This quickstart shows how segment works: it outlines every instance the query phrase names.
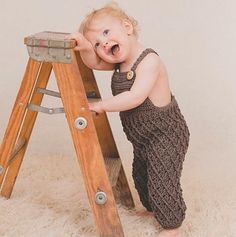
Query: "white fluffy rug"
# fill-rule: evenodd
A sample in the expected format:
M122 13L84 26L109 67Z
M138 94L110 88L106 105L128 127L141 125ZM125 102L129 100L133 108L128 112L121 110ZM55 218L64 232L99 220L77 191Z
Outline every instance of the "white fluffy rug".
M11 199L7 200L0 198L0 237L58 237L97 237L93 216L91 212L77 162L75 157L35 157L25 157L25 158L12 195ZM211 156L199 157L189 154L185 163L182 181L185 199L188 207L187 216L182 228L187 237L236 237L236 194L235 177L233 163L224 159L217 162L214 161L214 156L211 151ZM158 230L154 217L143 217L135 216L132 211L125 210L124 208L119 206L118 210L126 237L132 237L157 236ZM127 161L123 162L125 166L127 175L136 205L137 210L143 210L132 182L130 166L131 162L131 158Z

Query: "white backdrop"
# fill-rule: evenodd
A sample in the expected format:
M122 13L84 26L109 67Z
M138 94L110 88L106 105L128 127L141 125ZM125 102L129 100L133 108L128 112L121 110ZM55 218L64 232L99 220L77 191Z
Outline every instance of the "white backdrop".
M236 39L236 17L235 12L236 4L234 0L221 1L217 0L203 0L195 1L183 0L179 1L161 0L147 0L138 2L134 0L122 0L118 2L127 12L138 20L140 28L140 40L148 47L154 48L160 55L168 68L172 90L179 102L181 108L190 128L191 134L191 142L188 157L202 162L202 167L211 166L213 162L227 162L232 170L236 149L236 95L235 91L236 87L236 49L235 45ZM71 32L75 30L87 12L94 8L102 6L108 1L85 0L75 1L76 0L62 1L31 0L13 1L0 0L0 53L0 139L2 139L14 100L24 73L28 57L27 50L23 43L23 38L31 34L46 30L65 32ZM49 154L74 155L74 151L64 115L57 115L51 116L40 113L33 133L27 154L45 155ZM132 156L130 144L125 140L117 113L110 113L109 117L114 134L121 156L125 158ZM110 96L110 73L95 72L100 89L103 97ZM59 99L44 99L44 105L57 107L61 105ZM56 89L53 77L51 79L48 89Z

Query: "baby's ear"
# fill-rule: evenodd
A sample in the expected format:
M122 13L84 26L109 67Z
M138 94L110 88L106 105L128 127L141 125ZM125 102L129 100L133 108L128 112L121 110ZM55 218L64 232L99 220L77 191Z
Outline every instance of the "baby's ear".
M133 26L131 22L127 19L123 19L123 25L128 35L132 35L134 32Z

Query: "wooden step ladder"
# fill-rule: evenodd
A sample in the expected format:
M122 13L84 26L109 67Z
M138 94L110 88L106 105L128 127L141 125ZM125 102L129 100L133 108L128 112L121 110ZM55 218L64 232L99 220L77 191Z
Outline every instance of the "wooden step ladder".
M82 175L84 180L89 201L92 209L99 234L102 237L123 237L124 235L116 206L116 201L129 208L133 208L134 204L125 174L117 149L107 117L105 113L96 116L89 110L88 101L100 99L100 94L92 70L86 67L83 63L78 52L72 50L76 45L75 40L64 40L65 33L49 32L42 32L26 37L24 41L27 46L30 57L26 69L8 124L0 149L0 191L2 196L10 198L30 137L38 112L42 112L51 114L64 112L68 122ZM42 107L41 103L44 94L61 97L64 108L50 108ZM52 70L54 71L59 92L50 91L46 89L47 84Z

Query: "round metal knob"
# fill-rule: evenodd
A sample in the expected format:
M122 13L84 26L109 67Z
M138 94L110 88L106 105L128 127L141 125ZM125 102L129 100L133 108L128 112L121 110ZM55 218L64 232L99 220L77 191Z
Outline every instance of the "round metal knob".
M78 129L85 129L87 126L87 120L83 117L80 117L76 118L76 119L74 123L74 126Z
M98 205L104 205L107 201L107 197L105 192L100 191L96 193L95 196L95 200Z

